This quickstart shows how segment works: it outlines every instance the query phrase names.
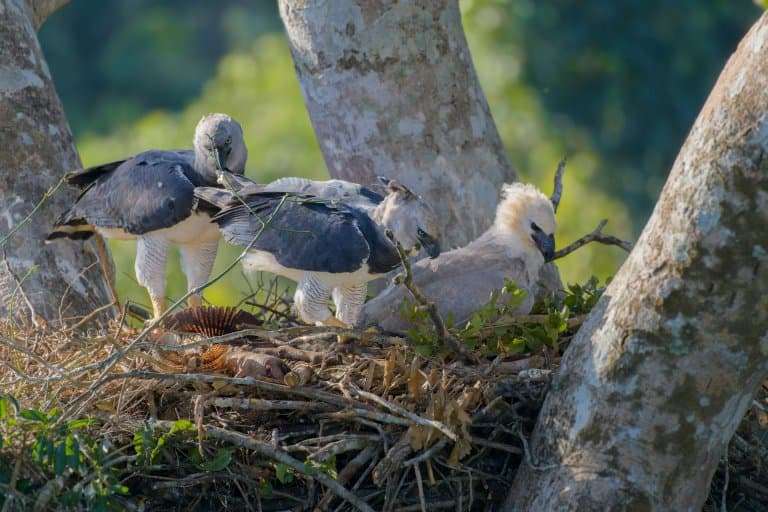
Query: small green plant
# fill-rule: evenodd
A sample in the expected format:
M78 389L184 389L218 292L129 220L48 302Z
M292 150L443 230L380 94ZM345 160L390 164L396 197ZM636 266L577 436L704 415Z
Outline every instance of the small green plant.
M47 481L58 482L56 501L61 508L85 508L96 511L122 510L117 497L128 493L128 488L122 484L112 463L119 455L114 453L108 441L95 439L86 432L95 423L89 419L78 419L59 423L60 413L56 408L46 411L35 409L22 409L13 396L0 396L0 483L10 485L18 458L33 464L35 472L42 473ZM38 500L42 485L17 474L14 491ZM0 504L4 505L9 496L0 494Z
M569 285L562 299L548 300L534 306L535 321L532 317L516 313L527 297L527 292L509 280L505 280L501 288L492 292L487 302L479 307L465 323L457 326L450 316L445 318L446 327L459 339L471 349L480 351L487 355L509 355L536 352L546 345L558 351L561 337L568 331L568 320L574 316L589 313L605 290L594 277L585 283ZM413 345L416 352L424 356L431 356L445 348L439 346L433 325L427 312L416 304L406 299L401 306L401 314L412 326L406 333Z

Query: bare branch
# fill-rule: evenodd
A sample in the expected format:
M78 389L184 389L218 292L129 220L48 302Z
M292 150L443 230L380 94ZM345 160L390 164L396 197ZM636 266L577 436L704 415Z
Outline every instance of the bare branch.
M562 249L556 251L553 260L565 257L576 250L591 242L596 242L607 245L614 245L619 247L627 252L631 251L633 246L630 242L624 241L614 236L602 234L602 230L608 221L604 218L592 232L584 236Z
M567 157L563 157L559 163L555 174L554 181L554 186L553 193L550 199L552 203L554 211L557 212L562 195L563 191L563 177L567 161Z
M70 0L27 0L28 3L32 11L32 19L35 29L38 31L49 16L70 2Z

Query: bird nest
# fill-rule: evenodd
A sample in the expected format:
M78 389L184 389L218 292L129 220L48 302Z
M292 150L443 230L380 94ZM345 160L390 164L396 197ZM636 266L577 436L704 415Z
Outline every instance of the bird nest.
M0 449L0 482L25 509L53 510L72 500L71 493L103 481L120 488L108 495L110 506L138 510L167 510L240 508L250 510L374 510L391 511L462 510L499 510L519 464L535 464L526 444L559 359L551 354L516 356L470 364L445 358L417 356L407 339L376 332L300 326L269 328L253 315L226 308L198 308L169 316L158 328L141 333L115 325L100 333L28 331L9 324L1 326L0 356L6 363L0 374L1 389L15 397L20 419L34 416L29 410L54 410L45 421L16 423L35 435L11 437L0 413L0 433L6 441ZM711 503L718 503L726 475L730 476L729 498L750 489L746 504L765 504L768 498L758 493L768 479L754 436L756 417L748 418L737 436L738 445L731 449L731 461L716 474ZM91 420L74 434L84 456L77 470L58 472L29 440L49 436L53 454L83 417ZM91 442L103 452L98 466L91 463L86 448ZM3 480L3 460L17 461L9 479ZM87 496L76 501L81 510L94 506ZM51 425L37 431L34 426L46 421Z

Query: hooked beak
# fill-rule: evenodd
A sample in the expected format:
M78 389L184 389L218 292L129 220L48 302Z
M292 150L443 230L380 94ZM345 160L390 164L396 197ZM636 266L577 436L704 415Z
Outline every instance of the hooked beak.
M540 231L535 231L532 236L537 247L544 257L545 262L549 262L553 259L555 251L555 241L554 234L548 235Z
M425 235L419 237L419 241L431 259L433 259L439 256L441 252L441 249L439 241L433 237L427 234L423 234Z

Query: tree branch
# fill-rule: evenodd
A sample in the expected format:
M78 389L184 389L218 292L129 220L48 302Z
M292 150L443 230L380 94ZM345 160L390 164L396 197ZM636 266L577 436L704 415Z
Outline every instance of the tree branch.
M631 242L624 241L614 236L602 234L602 230L608 222L607 219L603 219L592 232L584 236L567 246L555 252L553 260L565 257L576 250L591 242L596 242L607 245L614 245L620 247L627 252L631 252L632 246Z
M554 186L553 193L550 200L551 200L555 213L556 213L560 203L563 191L563 177L567 161L567 157L563 157L559 163L554 177Z
M49 16L70 2L70 0L26 0L32 12L32 21L36 30L39 30L40 28Z

